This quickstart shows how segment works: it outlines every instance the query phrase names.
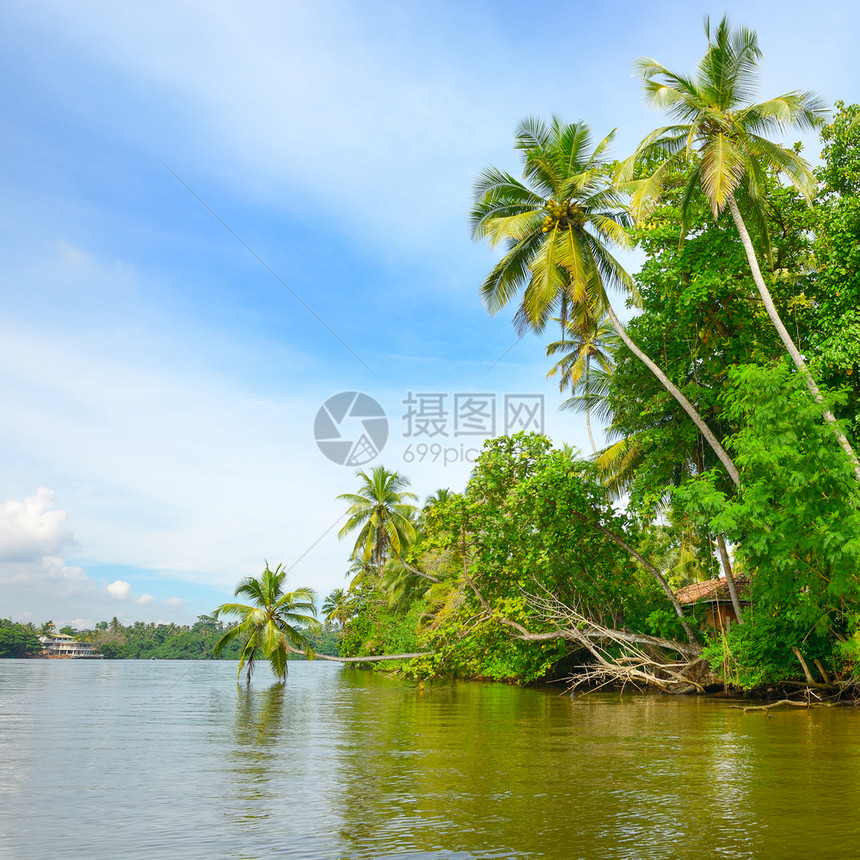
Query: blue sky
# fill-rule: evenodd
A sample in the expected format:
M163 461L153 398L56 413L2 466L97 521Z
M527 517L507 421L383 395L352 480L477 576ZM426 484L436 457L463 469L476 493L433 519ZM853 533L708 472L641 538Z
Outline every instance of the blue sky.
M260 571L264 560L294 565L289 581L325 592L343 584L349 545L337 542L338 494L354 490L354 469L329 462L313 443L314 418L323 400L340 391L365 391L383 404L391 423L389 440L378 462L407 473L421 498L440 487L463 488L470 464L405 463L404 398L411 392L493 394L500 411L505 393L545 395L547 432L587 451L583 419L560 413L541 340L529 336L496 362L516 341L507 312L492 318L482 309L477 290L495 256L468 236L470 188L479 170L491 164L518 171L511 145L515 125L526 115L586 120L600 136L617 127L616 153L623 156L662 119L644 106L630 63L645 53L678 70L690 70L703 51L702 17L726 10L682 2L581 4L332 2L251 4L187 1L127 3L8 2L0 40L2 150L0 336L0 617L88 625L102 619L191 621L227 598L240 577ZM812 88L828 99L860 100L859 11L855 4L752 3L727 5L732 20L757 28L764 52L762 93ZM284 283L279 282L194 196L199 197ZM299 295L336 337L292 295Z

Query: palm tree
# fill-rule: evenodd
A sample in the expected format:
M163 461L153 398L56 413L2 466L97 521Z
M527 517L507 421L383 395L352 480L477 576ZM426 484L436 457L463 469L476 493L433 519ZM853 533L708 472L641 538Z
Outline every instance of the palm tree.
M549 344L546 348L548 357L562 352L561 357L547 374L547 378L559 374L559 388L562 392L569 387L572 396L562 404L561 409L584 409L588 434L593 453L598 454L591 426L591 415L594 389L592 385L594 378L592 366L593 361L600 376L597 387L602 394L613 368L612 350L618 346L619 338L605 318L597 320L580 307L573 318L564 320L562 324L562 339ZM577 397L577 391L583 391L582 397Z
M347 591L341 588L335 588L325 599L322 609L326 621L337 621L342 627L350 613L347 603L348 599L348 595Z
M413 520L416 508L408 502L417 500L417 496L405 489L409 484L408 479L395 472L390 472L382 466L376 466L369 475L361 469L356 475L363 482L357 494L341 494L336 499L350 503L350 507L347 512L348 520L337 536L342 539L355 530L359 531L352 553L353 560L361 558L368 562L372 560L379 576L386 558L393 554L399 557L416 534Z
M240 620L219 638L214 647L214 656L218 656L227 645L238 638L244 642L240 655L237 678L247 662L247 683L250 683L256 659L261 656L269 661L273 672L281 682L286 679L288 651L300 648L312 660L313 654L309 641L296 625L302 625L311 630L319 628L313 591L309 588L301 588L291 592L283 592L287 572L280 563L273 571L266 562L265 569L258 578L250 576L242 580L233 595L249 598L250 604L224 603L215 610L212 617L235 616Z
M860 462L825 401L799 350L782 321L762 274L752 240L738 202L742 203L757 223L764 224L763 194L768 170L786 177L810 203L816 186L809 166L799 155L769 140L764 134L793 127L803 129L815 127L827 113L822 99L810 92L793 91L763 102L749 103L756 86L755 75L761 52L755 32L745 28L733 29L725 15L712 34L708 17L704 22L709 46L693 77L676 74L650 58L641 58L636 64L644 83L646 98L654 106L666 110L678 123L654 130L620 169L619 177L630 179L635 163L650 155L662 156L662 164L652 175L637 183L633 201L634 211L640 211L660 192L664 178L674 163L695 160L681 206L683 216L697 191L703 192L716 219L727 205L738 230L760 298L783 344L845 452L850 457L860 482ZM760 231L767 242L767 230Z
M375 569L370 561L363 557L351 557L349 566L344 576L349 580L348 591L352 591L355 586L366 578Z
M424 514L431 510L436 504L444 504L450 501L452 494L451 490L448 488L440 488L426 498L424 505L422 509L422 514Z
M496 313L521 291L521 304L516 318L521 325L540 332L556 310L579 306L598 319L605 314L626 346L643 362L674 397L707 440L736 484L740 473L726 451L688 399L630 338L608 299L606 286L633 290L632 280L608 249L609 244L628 245L629 215L620 193L609 180L605 153L612 140L612 133L592 148L590 129L584 122L564 124L556 117L549 126L534 118L523 121L515 134L515 148L522 152L524 183L495 168L486 169L476 181L471 219L473 238L487 238L492 246L505 243L508 251L483 282L482 297L490 313Z

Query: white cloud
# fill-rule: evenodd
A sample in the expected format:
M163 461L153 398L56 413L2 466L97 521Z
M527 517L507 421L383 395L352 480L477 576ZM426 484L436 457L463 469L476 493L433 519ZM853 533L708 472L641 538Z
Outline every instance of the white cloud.
M68 514L62 510L53 510L54 492L41 486L35 494L26 498L21 502L10 500L0 506L0 562L31 562L59 552L73 541L73 534L63 527Z
M127 599L131 591L131 584L121 580L117 580L108 585L106 589L109 594L118 599L123 600Z
M71 624L80 630L95 612L102 617L109 617L116 612L116 600L123 601L129 606L147 606L157 599L147 592L135 597L131 582L118 579L108 583L88 575L81 567L69 563L52 552L73 544L72 533L63 526L67 517L67 511L53 509L54 494L50 489L40 488L37 492L21 501L12 499L0 505L0 584L5 612L18 620L37 620L51 617L59 624ZM183 601L178 600L167 605L178 609Z
M173 608L178 608L182 606L183 602L182 598L174 597L169 597L163 600L164 604Z

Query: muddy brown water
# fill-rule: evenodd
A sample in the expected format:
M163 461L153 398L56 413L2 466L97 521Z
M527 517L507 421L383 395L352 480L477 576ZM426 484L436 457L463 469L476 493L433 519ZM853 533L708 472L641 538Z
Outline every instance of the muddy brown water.
M413 684L324 663L292 663L286 686L274 685L266 666L261 666L249 691L235 681L235 664L227 662L1 660L0 665L0 856L12 858L392 858L466 860L473 858L843 858L860 857L860 708L745 713L715 699L601 694L572 698L550 691L469 682Z

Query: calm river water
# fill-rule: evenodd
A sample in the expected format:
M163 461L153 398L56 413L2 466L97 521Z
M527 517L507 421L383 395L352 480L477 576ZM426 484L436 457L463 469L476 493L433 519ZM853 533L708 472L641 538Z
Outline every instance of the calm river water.
M286 687L272 685L267 666L261 666L249 691L235 683L235 663L207 662L1 660L0 665L0 856L12 858L375 858L467 860L471 858L847 858L860 856L860 709L796 710L745 714L722 701L600 694L571 699L554 692L472 683L413 685L325 663L292 663Z

